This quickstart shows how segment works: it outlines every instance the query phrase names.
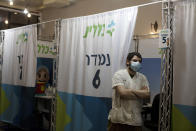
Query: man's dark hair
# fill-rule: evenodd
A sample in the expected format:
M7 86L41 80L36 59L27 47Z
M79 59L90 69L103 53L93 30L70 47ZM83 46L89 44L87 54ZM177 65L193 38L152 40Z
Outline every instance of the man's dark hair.
M135 56L139 57L140 59L141 57L141 63L142 61L142 57L140 53L138 52L133 52L129 53L127 57L127 61L129 61Z

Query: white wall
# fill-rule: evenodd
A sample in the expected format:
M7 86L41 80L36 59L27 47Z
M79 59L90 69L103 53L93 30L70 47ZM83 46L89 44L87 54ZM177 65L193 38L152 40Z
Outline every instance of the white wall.
M160 52L159 45L159 39L157 38L147 38L145 39L139 39L138 53L139 52L140 52L143 58L161 58L161 54L158 52ZM136 41L134 40L132 40L131 46L129 52L135 52L136 50L135 51Z
M151 32L151 23L155 24L155 20L157 20L158 24L158 30L162 29L161 28L162 21L161 23L162 17L161 19L162 15L162 7L161 3L157 3L159 4L150 5L142 7L139 8L139 10L136 23L135 31L135 35L148 34Z
M113 10L121 8L133 6L151 2L156 0L76 0L76 2L70 6L57 9L53 8L42 10L41 15L41 21L46 21L54 19L63 18L69 18L73 17L84 16ZM157 20L159 25L159 30L161 27L161 3L157 3L159 4L149 5L144 7L140 7L139 9L135 30L135 34L137 35L150 33L151 29L151 23L154 23L156 19ZM46 25L43 30L44 34L47 35L52 35L54 31L52 30L55 30L51 28L52 26L50 23L49 26Z
M139 43L138 52L140 52L144 59L145 58L161 58L161 54L158 52L160 52L159 45L159 39L157 38L153 38L155 39L143 39L139 40Z

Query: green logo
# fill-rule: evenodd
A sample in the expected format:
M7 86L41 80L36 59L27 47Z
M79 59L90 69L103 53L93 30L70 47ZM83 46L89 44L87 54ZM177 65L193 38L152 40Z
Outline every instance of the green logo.
M53 46L44 45L39 43L37 44L38 54L52 55L56 56L55 55L57 54L55 50L56 47L51 47Z
M101 24L95 25L96 24L89 26L86 27L85 35L84 33L83 38L87 38L89 33L93 32L91 33L93 33L93 37L95 37L97 34L98 38L99 36L103 37L105 33L105 32L112 37L112 35L115 30L115 24L113 20L106 26L105 24Z
M28 33L26 32L24 33L23 33L18 36L16 44L19 44L19 42L23 43L28 41Z

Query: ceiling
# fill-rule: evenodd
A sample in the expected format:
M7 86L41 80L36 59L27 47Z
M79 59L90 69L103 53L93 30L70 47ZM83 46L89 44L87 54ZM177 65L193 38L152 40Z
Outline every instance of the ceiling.
M39 18L41 10L48 8L57 8L66 7L72 4L75 0L12 0L13 2L14 3L12 6L8 4L11 0L0 0L0 30L5 29L12 28L20 26L37 23L39 22ZM32 14L31 18L27 18L27 17L23 12L23 11L26 7L30 12ZM9 20L9 24L5 24L5 20ZM17 11L17 15L16 13Z
M2 29L15 28L13 27L23 26L29 24L33 24L39 22L39 18L42 11L42 10L46 9L55 8L60 8L69 6L76 2L76 0L4 0L0 0L0 30ZM152 2L153 1L158 1L156 0L120 0L123 1L127 1L137 4L141 4L141 1L145 1L144 3ZM26 7L30 12L32 14L31 18L27 18L27 17L23 12ZM7 24L6 26L5 21L7 19L9 20L9 24ZM9 1L13 1L13 5L9 5ZM15 14L15 12L18 12L18 14ZM77 0L78 2L80 1L78 0ZM86 0L82 0L84 1ZM115 0L114 1L115 3Z
M76 0L12 0L14 4L13 6L10 6L9 3L10 0L0 0L0 6L3 6L13 8L20 9L24 10L22 9L27 8L31 11L39 11L46 8L50 8L53 7L58 8L68 6L74 2Z
M36 16L32 15L31 18L29 18L25 15L20 13L15 14L14 12L4 11L0 10L0 30L2 30L12 28L23 26L31 24L34 24L39 22L38 16ZM7 19L9 23L7 24L5 24L5 22Z

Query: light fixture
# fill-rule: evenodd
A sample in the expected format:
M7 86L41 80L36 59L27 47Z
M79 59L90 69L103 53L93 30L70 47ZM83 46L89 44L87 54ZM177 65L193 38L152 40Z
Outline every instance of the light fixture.
M19 13L16 12L13 14L17 15Z
M7 25L9 23L7 19L6 18L5 23Z
M151 31L150 34L153 34L151 35L155 34L155 33Z
M11 6L13 6L13 1L10 1L9 4Z
M156 20L154 24L151 23L151 34L157 33L158 28L158 24Z
M24 14L28 14L28 11L26 7L24 10Z
M31 16L30 12L29 14L28 12L27 17L30 18Z

